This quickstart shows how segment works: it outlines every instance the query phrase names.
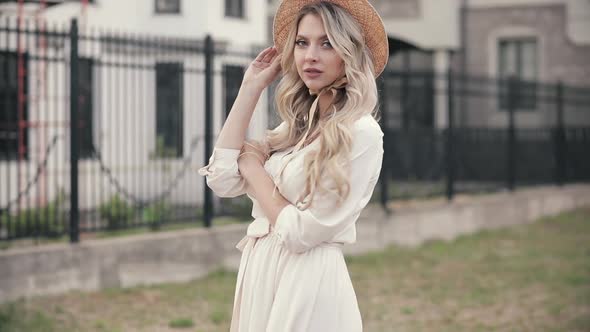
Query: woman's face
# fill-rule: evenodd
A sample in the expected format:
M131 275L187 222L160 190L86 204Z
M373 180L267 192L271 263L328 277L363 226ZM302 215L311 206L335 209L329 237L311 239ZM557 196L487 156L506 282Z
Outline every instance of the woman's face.
M304 16L299 22L295 41L294 52L294 57L297 70L299 75L309 89L314 90L319 90L324 87L329 85L344 74L344 62L334 49L331 44L326 34L321 17L319 15L310 13Z

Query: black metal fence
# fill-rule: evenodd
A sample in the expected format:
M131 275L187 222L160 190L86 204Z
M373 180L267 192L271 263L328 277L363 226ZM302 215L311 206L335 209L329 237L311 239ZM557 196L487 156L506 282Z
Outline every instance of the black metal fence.
M247 219L252 205L244 198L215 200L196 171L211 155L214 134L213 126L224 120L225 112L213 112L235 98L243 70L238 70L251 61L260 48L245 46L240 49L211 41L148 36L95 29L80 30L75 20L68 25L39 26L36 22L26 22L18 28L16 22L8 18L0 24L0 240L27 238L68 236L72 242L80 241L80 234L140 227L159 229L164 225L190 223L210 226L213 217L227 216L239 219Z
M496 79L447 73L388 71L379 81L381 94L382 124L385 134L385 157L380 188L383 202L392 199L445 195L450 199L457 193L473 193L500 190L511 190L518 186L590 181L590 87L585 88L568 86L558 82L554 84L523 81L514 78Z
M73 243L79 241L81 234L138 227L157 229L169 224L198 223L209 227L214 216L228 216L249 219L251 204L246 197L216 200L195 171L211 155L215 128L219 128L236 97L245 68L261 47L237 47L214 42L211 38L200 40L125 34L109 30L78 29L78 24L41 26L29 21L20 27L8 19L0 23L0 240L68 236ZM378 81L381 93L382 125L385 135L385 158L377 197L385 204L391 199L445 194L450 198L458 192L507 189L522 185L587 181L590 177L589 137L590 129L590 90L567 86L460 76L446 73L386 71Z

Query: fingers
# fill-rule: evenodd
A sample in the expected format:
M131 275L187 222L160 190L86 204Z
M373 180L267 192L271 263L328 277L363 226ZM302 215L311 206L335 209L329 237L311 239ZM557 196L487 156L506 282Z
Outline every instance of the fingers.
M272 69L275 70L280 70L281 68L281 64L282 54L279 54L273 61L271 64Z
M277 56L278 52L276 49L276 48L273 47L265 56L262 61L263 62L267 63L271 63L272 59Z
M255 61L262 61L266 54L272 50L272 47L269 47L260 52L258 56L256 57Z
M267 48L260 53L254 61L266 63L270 63L278 53L278 51L275 46Z

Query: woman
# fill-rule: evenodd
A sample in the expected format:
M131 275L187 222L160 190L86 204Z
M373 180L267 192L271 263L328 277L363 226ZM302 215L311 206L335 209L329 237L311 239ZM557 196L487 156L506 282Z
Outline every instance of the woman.
M370 198L380 173L383 151L382 131L373 116L377 109L378 96L375 81L387 62L388 44L381 19L367 0L314 1L310 0L284 0L279 7L274 22L274 46L262 51L246 71L238 96L220 134L208 165L200 169L199 174L207 176L207 184L218 196L231 197L246 194L252 199L254 221L249 225L246 236L236 246L242 253L236 286L231 331L362 331L362 321L355 294L341 250L343 244L356 242L355 222ZM282 123L268 134L263 143L244 142L246 131L256 104L262 92L282 71L283 76L276 91L276 103Z

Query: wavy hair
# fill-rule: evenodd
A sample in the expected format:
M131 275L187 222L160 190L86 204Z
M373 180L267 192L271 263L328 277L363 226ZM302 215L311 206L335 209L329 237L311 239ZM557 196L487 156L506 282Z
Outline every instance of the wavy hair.
M317 112L309 136L320 140L320 147L307 153L304 160L305 182L305 189L298 198L297 203L303 203L303 210L310 206L316 193L332 193L338 195L338 205L349 195L350 185L346 168L349 160L352 147L352 127L355 121L364 115L371 114L375 118L378 111L378 96L374 74L374 67L369 49L365 45L361 28L353 17L340 6L327 2L319 2L302 8L289 33L282 55L282 64L283 76L277 87L275 98L278 114L285 124L267 132L267 141L270 154L286 150L301 140L311 120L307 119L310 107L316 97L312 96L297 72L293 53L298 25L302 18L309 14L319 15L322 20L327 36L334 49L343 60L345 66L344 70L348 83L344 88L339 90L330 111L333 112L321 127L318 123L320 112ZM324 181L330 181L329 187Z

